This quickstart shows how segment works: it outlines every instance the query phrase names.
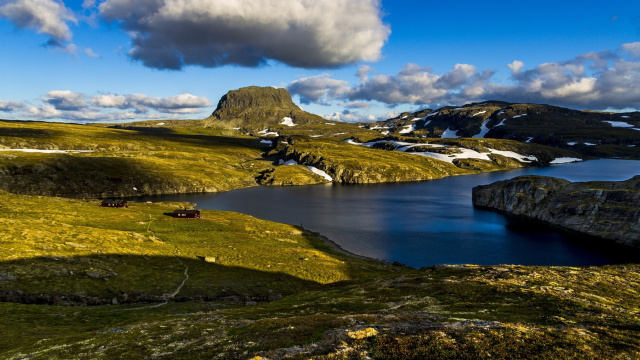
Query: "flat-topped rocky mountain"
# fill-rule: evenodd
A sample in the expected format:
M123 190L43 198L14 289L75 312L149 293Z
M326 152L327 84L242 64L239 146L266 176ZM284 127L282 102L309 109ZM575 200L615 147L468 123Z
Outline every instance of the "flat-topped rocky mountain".
M279 124L293 126L303 124L324 124L333 122L316 115L303 111L293 102L290 94L286 89L280 88L251 86L230 91L219 100L217 107L210 117L205 120L206 124L211 125L231 127L252 132L266 129L270 126Z
M550 224L581 233L613 241L617 243L640 248L640 175L626 181L616 182L578 182L574 183L561 179L539 176L522 176L509 180L501 181L486 185L474 187L472 197L474 206L490 208L521 216L546 222Z

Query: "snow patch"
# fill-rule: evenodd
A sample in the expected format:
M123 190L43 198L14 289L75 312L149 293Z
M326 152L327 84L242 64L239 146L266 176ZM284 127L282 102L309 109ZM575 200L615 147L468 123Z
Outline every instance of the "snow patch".
M447 129L448 130L445 130L441 136L441 138L458 138L461 136L457 136L457 129L456 131L450 130L449 126Z
M293 123L293 119L290 117L284 117L282 122L279 124L292 127L295 126L299 125Z
M486 111L483 111L476 113L470 116L472 117L482 114L486 113Z
M635 126L625 122L619 121L602 121L611 124L612 127L616 127L627 128Z
M584 145L590 146L594 146L597 144L586 142L585 141Z
M315 138L324 136L320 134L321 135L312 135L309 137Z
M239 127L235 128L232 129L234 130L241 130L241 128Z
M279 136L279 133L277 132L270 132L269 129L265 129L257 133L260 134L267 136L271 135L278 136Z
M333 181L333 179L324 171L312 166L308 165L306 167L314 173L321 176L325 179L329 181Z
M513 119L518 118L529 115L525 113L526 114L522 114L514 116L513 115Z
M431 117L437 115L438 113L438 111L434 112L432 112L426 115L425 118Z
M560 157L562 158L557 158L550 162L550 164L560 164L578 162L583 160L578 158L564 157Z
M325 125L330 125L334 126L336 124L332 123L325 123Z
M506 120L506 118L504 119L498 124L493 127L496 127L504 125L504 124Z
M636 147L636 145L627 145L627 147Z
M265 144L267 144L272 145L272 141L271 140L261 139L260 143Z
M160 123L154 124L158 126L166 125L164 124L166 123L162 122Z
M404 126L404 129L400 130L399 133L401 134L405 134L410 133L416 130L416 125L414 124L410 125L408 125Z
M503 151L491 149L490 150L491 153L501 155L507 157L514 158L521 162L525 162L527 163L538 160L537 157L531 155L527 156L523 155L510 151Z
M282 165L290 166L293 165L298 165L298 162L296 160L290 159L292 160L289 160L283 163Z
M473 138L484 138L486 134L491 130L486 126L490 119L486 119L482 124L480 133L473 136Z
M401 119L405 119L410 115L406 115L401 118Z
M533 141L533 137L529 137L525 142L526 143L530 143L531 141L532 139Z
M630 116L623 115L623 116L620 117L622 118L630 118Z
M13 151L17 152L38 153L89 153L96 152L93 150L53 150L31 149L0 149L0 151Z
M572 146L576 145L578 143L576 142L568 142L567 145Z

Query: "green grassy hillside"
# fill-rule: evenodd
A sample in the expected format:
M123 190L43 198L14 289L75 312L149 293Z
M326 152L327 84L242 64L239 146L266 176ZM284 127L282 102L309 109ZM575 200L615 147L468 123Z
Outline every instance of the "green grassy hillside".
M0 226L0 292L5 302L0 303L0 357L8 359L31 359L70 358L78 359L205 358L244 359L346 359L534 358L550 359L565 358L620 359L640 357L640 297L640 268L636 265L595 267L443 266L417 270L344 255L317 235L294 226L269 222L231 212L203 211L204 219L173 219L166 214L183 204L132 203L129 208L102 208L94 201L7 194L0 192Z

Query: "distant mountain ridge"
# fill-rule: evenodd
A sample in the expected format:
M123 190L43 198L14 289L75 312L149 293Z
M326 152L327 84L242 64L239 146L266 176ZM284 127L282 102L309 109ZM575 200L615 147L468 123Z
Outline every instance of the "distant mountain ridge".
M457 107L447 106L435 110L427 109L412 113L405 112L397 117L375 123L362 123L365 127L377 130L386 135L399 135L425 137L476 137L506 139L535 143L573 150L586 155L597 156L637 156L639 151L636 147L640 146L640 112L618 113L583 111L542 104L511 103L499 101L486 101Z
M216 109L209 118L205 119L206 125L213 125L231 127L250 132L263 130L273 125L286 124L292 126L303 124L324 124L330 122L321 117L302 110L293 102L290 94L286 89L280 88L251 86L230 91L220 99Z

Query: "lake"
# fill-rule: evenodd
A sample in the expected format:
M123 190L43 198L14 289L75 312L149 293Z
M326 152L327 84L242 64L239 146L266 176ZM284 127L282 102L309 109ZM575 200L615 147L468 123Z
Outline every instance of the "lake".
M532 229L515 225L507 216L491 211L473 208L471 197L471 187L521 175L541 175L558 177L573 181L608 180L625 180L640 173L640 161L603 159L571 164L451 177L426 182L366 185L350 185L336 184L290 187L258 187L213 194L164 195L137 199L156 201L186 201L197 203L199 208L241 212L263 219L298 225L326 236L350 252L391 262L395 261L417 268L439 264L479 264L562 265L570 266L599 265L636 262L640 261L639 252L606 243L588 241L580 237L571 236L538 226Z

